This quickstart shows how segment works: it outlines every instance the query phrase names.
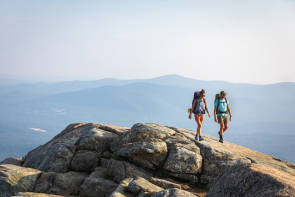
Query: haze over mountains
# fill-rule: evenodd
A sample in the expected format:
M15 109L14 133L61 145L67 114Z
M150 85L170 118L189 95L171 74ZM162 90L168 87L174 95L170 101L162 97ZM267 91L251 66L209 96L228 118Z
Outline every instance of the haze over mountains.
M213 114L213 105L214 95L221 90L225 90L228 94L228 98L233 112L233 121L224 139L289 161L295 162L295 156L290 150L294 150L295 132L295 122L293 118L295 90L295 83L281 83L266 85L240 84L217 81L202 81L183 77L176 75L169 75L151 79L126 80L106 79L91 81L74 81L54 83L39 83L17 84L10 81L0 80L0 160L10 156L22 156L30 150L47 141L62 130L68 124L74 122L96 122L129 127L136 122L151 122L192 129L196 127L194 120L188 120L187 108L191 105L192 95L194 91L204 88L207 92L206 96L211 114ZM218 126L214 121L212 116L210 120L206 115L203 131L208 134L217 137Z

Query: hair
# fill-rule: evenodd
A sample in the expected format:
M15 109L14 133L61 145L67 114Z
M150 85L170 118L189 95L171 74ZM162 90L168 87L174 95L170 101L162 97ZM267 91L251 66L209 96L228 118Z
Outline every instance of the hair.
M204 94L205 92L204 88L203 90L202 88L201 93Z
M225 91L221 91L220 94L221 95L226 95L226 92Z

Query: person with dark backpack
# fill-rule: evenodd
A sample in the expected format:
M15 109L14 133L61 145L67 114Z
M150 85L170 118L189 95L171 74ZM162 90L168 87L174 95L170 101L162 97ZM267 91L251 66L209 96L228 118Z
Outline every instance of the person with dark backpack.
M203 88L200 92L196 92L194 93L194 97L192 103L192 108L193 109L189 110L189 119L191 119L191 116L193 112L194 114L195 120L197 123L197 130L195 139L201 141L205 139L201 136L201 131L202 125L206 111L210 119L210 114L208 110L207 104L207 100L205 98L205 91Z
M223 91L221 91L220 94L216 94L215 98L214 107L214 120L220 124L220 129L218 133L219 135L219 142L223 143L223 133L227 130L229 126L228 121L228 113L230 116L230 121L232 120L232 116L228 101L226 97L226 93Z

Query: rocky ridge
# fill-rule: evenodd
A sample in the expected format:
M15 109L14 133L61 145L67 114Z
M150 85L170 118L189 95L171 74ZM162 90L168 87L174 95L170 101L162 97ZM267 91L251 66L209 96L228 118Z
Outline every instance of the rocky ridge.
M104 197L108 196L115 197L151 196L155 197L170 196L206 196L210 197L229 196L295 196L295 164L233 144L226 142L222 144L215 138L204 135L205 140L200 142L194 140L195 131L149 123L137 123L131 128L91 123L76 123L68 126L50 141L29 152L25 157L20 159L8 158L0 163L0 196L46 197L65 196Z

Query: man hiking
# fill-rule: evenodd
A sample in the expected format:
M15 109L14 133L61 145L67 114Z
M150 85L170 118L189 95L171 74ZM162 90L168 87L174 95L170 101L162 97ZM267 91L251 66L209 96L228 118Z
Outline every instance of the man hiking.
M205 139L201 136L201 132L202 124L204 120L205 113L207 112L209 118L210 118L210 114L208 110L207 104L207 100L205 98L205 91L203 88L200 92L196 92L194 93L194 97L192 105L192 108L189 113L189 119L191 119L192 111L194 114L195 120L197 123L197 130L195 139L201 141Z
M223 91L221 91L219 95L218 93L215 98L214 111L214 120L220 124L220 129L218 133L219 135L219 142L223 143L223 133L227 130L229 126L228 121L228 113L230 116L230 122L232 119L231 111L230 109L227 98L226 97L226 93Z

